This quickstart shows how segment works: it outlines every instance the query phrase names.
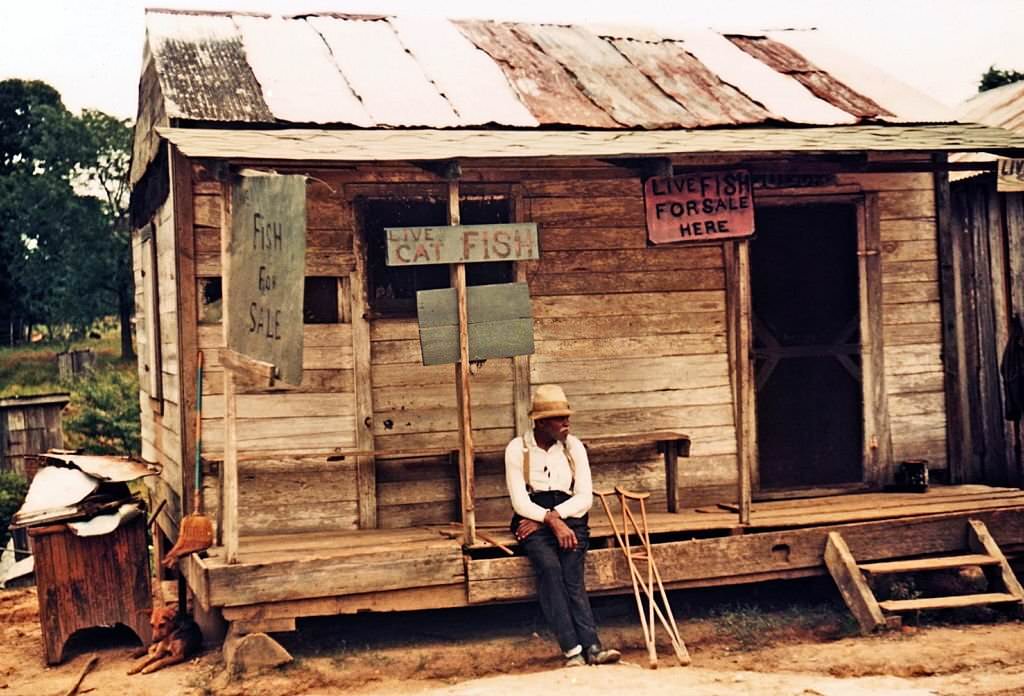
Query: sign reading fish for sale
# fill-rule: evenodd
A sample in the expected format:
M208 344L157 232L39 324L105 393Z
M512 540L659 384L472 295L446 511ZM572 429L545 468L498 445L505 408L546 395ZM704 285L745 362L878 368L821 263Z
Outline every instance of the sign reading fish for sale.
M654 177L647 180L644 187L644 194L648 239L655 244L680 242L703 243L750 236L754 233L754 206L750 174L743 170L733 170L699 173L687 173L665 177Z

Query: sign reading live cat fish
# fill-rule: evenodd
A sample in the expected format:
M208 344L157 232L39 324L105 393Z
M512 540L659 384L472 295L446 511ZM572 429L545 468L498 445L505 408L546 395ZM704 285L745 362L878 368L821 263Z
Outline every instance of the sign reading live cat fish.
M682 242L709 242L751 236L754 232L754 207L750 174L743 170L732 170L701 173L688 173L665 177L654 177L645 181L644 194L648 239L655 244Z
M387 266L396 266L509 261L539 259L538 233L536 223L520 223L479 225L457 225L433 227L407 227L385 228L387 247Z

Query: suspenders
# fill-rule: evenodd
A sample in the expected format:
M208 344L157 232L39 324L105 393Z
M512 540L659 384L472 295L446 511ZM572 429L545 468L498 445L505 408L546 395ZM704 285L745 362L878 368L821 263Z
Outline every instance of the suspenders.
M527 442L527 434L524 433L521 438L523 458L523 477L528 493L533 491L530 481L530 448ZM566 443L562 443L563 450L569 465L572 479L569 493L572 493L575 485L575 476L576 470L574 461Z

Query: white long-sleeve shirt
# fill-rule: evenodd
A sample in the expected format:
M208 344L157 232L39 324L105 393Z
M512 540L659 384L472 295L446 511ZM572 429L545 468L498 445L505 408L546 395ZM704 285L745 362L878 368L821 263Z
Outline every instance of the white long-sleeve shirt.
M534 491L551 491L558 490L571 493L572 497L554 508L562 518L581 517L589 511L593 504L592 481L587 453L581 441L572 435L568 436L565 445L557 441L547 450L540 448L531 430L525 435L527 445L530 449L530 485ZM523 437L517 437L508 444L505 453L505 478L513 508L520 516L542 523L547 510L530 500L523 474ZM568 448L575 465L575 485L573 488L573 475L564 448Z

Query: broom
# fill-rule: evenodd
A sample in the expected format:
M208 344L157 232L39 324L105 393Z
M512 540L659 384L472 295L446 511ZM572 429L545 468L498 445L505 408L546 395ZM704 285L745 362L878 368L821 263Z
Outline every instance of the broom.
M192 513L182 518L177 540L163 561L164 567L171 568L181 557L212 547L214 535L212 520L202 512L201 431L203 364L203 353L199 350L197 364L196 403L196 436L194 486Z

